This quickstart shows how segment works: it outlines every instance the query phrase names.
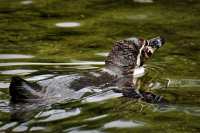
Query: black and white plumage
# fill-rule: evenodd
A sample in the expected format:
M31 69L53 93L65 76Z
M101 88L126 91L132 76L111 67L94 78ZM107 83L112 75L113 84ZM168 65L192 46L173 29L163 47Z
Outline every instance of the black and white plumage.
M10 92L11 100L12 103L42 103L51 104L60 101L68 99L79 99L83 97L87 91L82 90L89 90L92 92L98 91L106 89L110 87L117 88L117 91L123 92L125 96L131 96L136 98L137 94L129 91L134 89L133 76L133 72L135 68L142 66L145 61L160 47L164 44L163 38L159 37L149 40L145 40L140 38L132 38L120 41L117 41L110 52L105 61L105 68L85 74L81 75L82 74L77 74L58 76L50 79L39 81L35 83L31 83L24 80L19 77L13 77L9 88ZM155 96L152 94L153 98Z

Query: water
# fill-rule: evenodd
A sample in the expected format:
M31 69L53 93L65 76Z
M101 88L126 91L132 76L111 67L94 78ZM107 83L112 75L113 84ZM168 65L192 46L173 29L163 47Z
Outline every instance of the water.
M200 56L199 51L200 19L199 15L200 9L200 1L198 0L131 0L83 0L74 1L72 0L50 0L46 1L38 0L11 0L13 1L2 0L0 3L0 104L0 132L55 132L78 133L132 132L158 132L177 133L181 132L188 133L196 133L200 132L200 79L199 68ZM67 100L50 105L17 105L13 110L13 106L9 104L9 94L8 89L11 76L18 75L30 81L37 81L45 79L50 79L57 76L90 72L104 67L104 60L112 46L114 41L125 38L130 38L134 36L141 36L147 38L156 37L154 36L161 35L166 38L167 42L164 46L155 53L152 58L144 65L145 75L140 74L139 81L136 86L140 89L158 94L168 100L169 104L163 105L147 103L140 100L125 98L122 94L111 91L101 92L95 88L85 88L78 92L76 96L81 93L88 92L94 92L99 94L79 100Z

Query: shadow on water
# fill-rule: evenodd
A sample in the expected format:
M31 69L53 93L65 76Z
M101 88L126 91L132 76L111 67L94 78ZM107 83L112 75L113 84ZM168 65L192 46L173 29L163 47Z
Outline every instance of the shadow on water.
M200 114L200 100L199 49L199 34L200 29L199 22L200 3L199 0L120 0L104 0L100 1L96 0L73 1L59 0L51 0L47 1L37 0L23 0L25 1L13 0L11 1L3 0L0 3L0 77L0 132L65 132L74 133L81 132L85 133L92 132L96 133L107 132L164 132L199 132ZM130 97L123 97L121 93L109 89L104 92L100 92L95 88L86 88L77 93L80 94L87 92L87 95L80 99L66 99L61 102L59 101L53 104L25 104L13 105L8 101L10 100L8 89L10 82L11 76L20 76L32 82L48 79L63 75L80 74L90 72L104 67L104 60L113 44L112 42L119 39L135 36L143 36L147 39L157 35L161 35L165 37L167 41L166 45L157 52L145 65L145 75L138 78L137 87L143 95L158 96L167 100L167 104L160 104L142 99L134 99ZM125 94L132 94L133 97L135 93L132 91Z

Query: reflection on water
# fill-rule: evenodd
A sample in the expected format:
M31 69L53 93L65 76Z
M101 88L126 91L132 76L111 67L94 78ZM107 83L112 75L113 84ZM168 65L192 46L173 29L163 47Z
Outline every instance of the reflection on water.
M0 88L8 88L10 84L11 83L1 82L0 83Z
M63 27L61 28L70 27L76 27L80 26L80 23L76 22L62 22L54 24L58 27Z
M182 133L199 132L200 124L200 102L199 98L200 94L199 63L199 23L200 1L196 0L171 0L167 1L161 0L118 0L113 1L103 0L79 0L75 1L69 0L51 0L47 1L43 0L2 0L0 6L0 30L1 28L0 40L0 132L50 132L83 133L93 133L110 132L114 133L127 132L164 132L171 133L178 132ZM147 103L138 99L123 97L121 93L116 93L110 88L103 91L97 87L87 87L83 88L78 91L66 91L63 95L76 100L67 99L62 102L58 101L54 104L47 106L35 104L21 104L14 107L9 101L10 98L8 89L11 77L15 75L19 75L23 78L34 82L47 79L49 80L58 77L57 82L51 83L52 89L63 88L62 84L68 84L74 76L74 74L80 75L88 72L95 77L100 77L96 70L104 66L104 58L107 56L113 42L125 38L131 39L135 36L150 38L159 35L166 37L166 44L153 55L143 68L139 68L133 73L137 75L137 83L135 88L151 92L166 99L167 103L163 105ZM70 78L61 79L59 75L68 75ZM2 54L4 53L14 53L12 54Z
M11 130L14 132L23 132L27 131L28 127L25 125L20 125Z
M12 122L8 123L0 127L0 131L6 130L15 126L19 123L16 122Z
M127 19L134 20L143 20L148 18L148 16L144 14L139 14L137 15L131 15L127 16Z
M83 103L98 102L110 99L120 97L124 96L123 95L122 93L117 93L111 90L103 93L102 93L92 96L90 96L86 98L85 97L82 101Z
M26 79L26 80L31 81L37 81L46 79L54 76L53 74L43 74L45 75L41 75L33 76L31 77Z
M100 56L107 57L109 53L107 52L98 52L100 53L96 53L96 55Z
M33 115L34 120L35 121L31 123L27 122L21 124L17 122L3 123L0 129L2 131L6 131L12 129L13 132L39 131L52 131L47 127L39 124L46 123L56 122L63 121L68 121L68 118L74 117L78 119L78 117L85 113L85 107L68 108L67 103L74 105L69 100L64 101L64 107L66 103L66 107L55 109L57 108L46 109L44 108L45 111L38 110L37 112L36 108L28 110L24 112L23 113L15 112L19 114L11 116L17 119L18 116L21 120L32 119L28 117ZM168 88L179 87L177 88L186 87L199 87L199 79L169 79L160 79L159 77L165 68L160 64L155 64L153 65L146 65L145 68L140 68L136 69L134 73L138 78L138 80L141 80L141 84L146 83L143 85L146 85L153 90L158 90L162 89L167 86ZM90 132L103 132L103 129L106 130L114 128L134 128L146 126L145 122L135 121L135 119L130 120L118 119L120 120L107 121L103 122L108 118L112 118L111 115L106 112L102 111L104 113L88 116L76 121L83 122L87 123L80 126L73 126L65 129L63 132L81 132L85 133ZM119 94L111 90L115 88L107 88L108 90L103 91L97 88L93 87L87 87L71 94L66 94L78 100L83 94L88 93L98 93L81 99L80 104L81 106L87 104L94 104L99 102L103 105L110 99L122 97L123 96L120 92ZM68 66L64 68L75 70L83 69L88 72L89 71L95 74L91 69L97 69L96 65L103 65L105 62L82 61L75 60L69 63L33 63L28 62L20 65L21 66L25 65L32 66L37 65L42 66L53 65ZM166 113L181 112L190 116L198 117L200 112L199 107L191 106L192 107L186 106L186 107L174 105L168 105L160 107L155 106L151 111L155 113ZM2 75L8 74L9 75L19 75L32 74L27 80L33 81L37 81L47 79L55 78L56 75L52 74L34 73L40 70L22 69L17 69L13 70L7 70L1 71ZM0 107L0 113L13 113L10 109L8 100L1 100ZM89 122L97 122L99 121L103 121L102 125L98 128L92 129L87 130L88 125L86 124ZM1 82L1 88L8 88L9 84L5 82ZM52 83L55 85L55 88L60 85ZM21 115L22 113L26 118L22 118ZM66 77L64 76L58 76L57 78L62 77ZM37 126L29 126L32 124ZM98 106L97 109L98 110L100 106ZM139 109L142 111L145 109ZM63 80L58 80L61 82ZM120 104L116 106L121 106ZM86 108L87 111L87 105ZM96 108L93 109L96 110Z
M36 70L31 70L19 69L15 69L17 70L12 70L0 71L0 74L9 75L27 75L31 73L38 71Z
M76 65L78 66L69 67L67 68L72 68L76 69L83 70L95 69L99 68L99 67L88 65Z
M114 121L113 121L105 124L104 127L105 128L130 128L134 127L143 126L144 124L144 123L132 121L118 120Z
M141 3L153 3L153 0L133 0L134 2Z
M109 115L105 114L103 115L102 115L90 118L84 120L87 121L92 121L96 120L107 117Z
M40 118L47 117L47 118L39 120L37 121L40 122L48 122L60 120L74 116L79 115L81 112L82 111L78 108L70 110L67 111L59 109L61 110L52 110L44 112L40 112L39 114L34 117L36 118Z
M200 80L198 79L168 79L168 87L167 85L168 88L175 87L180 87L178 88L187 87L185 88L190 87L200 87Z
M10 112L9 101L5 100L0 100L0 111L6 113Z
M58 65L59 67L59 65L62 66L67 65L65 66L78 65L103 65L106 63L102 62L88 61L82 61L84 62L79 62L75 63L77 62L67 63L43 63L29 62L16 62L4 63L0 63L0 66L54 66Z
M36 126L38 127L33 127L29 130L32 131L37 131L46 130L46 128L44 127Z
M67 132L68 133L69 131L73 132L71 131L77 131L84 127L88 126L86 125L80 125L82 126L78 126L70 128L63 130L63 132Z
M16 54L0 54L0 59L23 59L32 58L35 56L30 55Z
M20 4L27 5L32 4L34 2L31 0L25 0L20 2L22 3Z
M181 112L185 113L189 115L196 116L200 116L200 107L192 106L187 106L173 105L167 105L169 106L164 106L160 108L154 108L154 111L157 112Z
M103 133L103 132L96 130L74 130L69 132L67 133Z

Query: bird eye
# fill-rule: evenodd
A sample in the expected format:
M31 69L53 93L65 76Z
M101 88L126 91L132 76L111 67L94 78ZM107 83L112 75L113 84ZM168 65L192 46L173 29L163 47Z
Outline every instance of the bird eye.
M158 45L159 42L156 40L152 42L154 45Z
M151 46L154 47L159 48L161 45L159 40L156 40L152 41L152 42Z

